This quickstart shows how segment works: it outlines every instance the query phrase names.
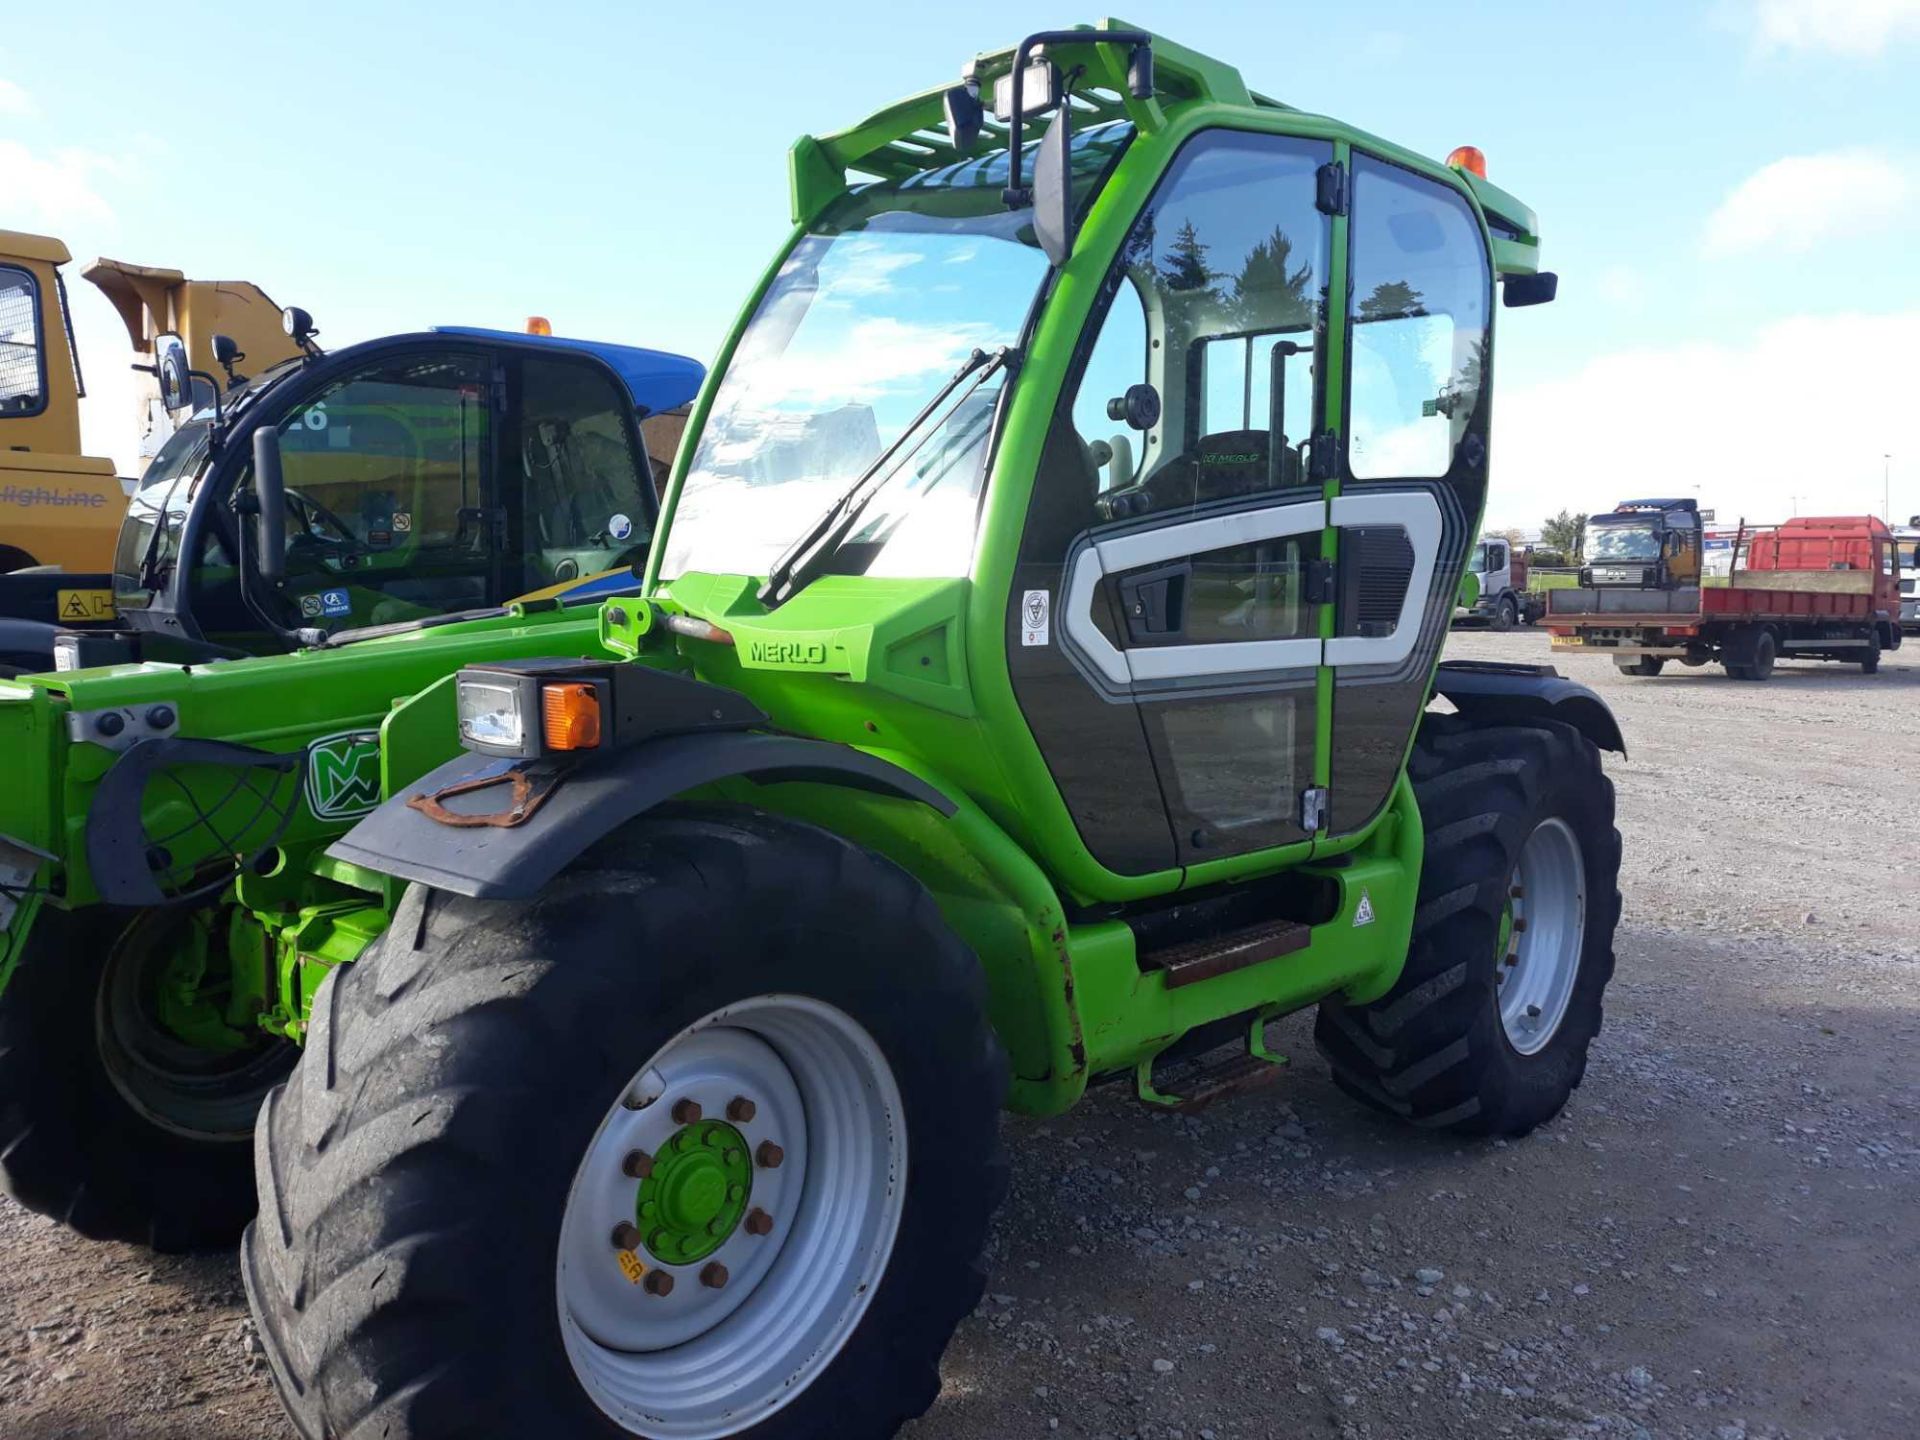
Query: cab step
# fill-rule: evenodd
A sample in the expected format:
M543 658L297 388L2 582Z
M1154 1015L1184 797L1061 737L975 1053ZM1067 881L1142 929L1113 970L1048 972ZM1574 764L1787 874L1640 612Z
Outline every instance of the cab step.
M1311 926L1292 920L1268 920L1228 933L1139 952L1137 963L1143 971L1156 970L1163 974L1165 988L1170 990L1211 979L1274 958L1307 948L1312 940Z
M1273 1017L1264 1013L1251 1017L1243 1051L1226 1053L1219 1058L1177 1062L1171 1068L1175 1075L1165 1082L1179 1091L1160 1089L1154 1072L1160 1057L1156 1054L1140 1061L1135 1071L1137 1097L1152 1108L1194 1113L1226 1097L1263 1087L1280 1077L1289 1063L1286 1057L1268 1049L1265 1038L1266 1026Z

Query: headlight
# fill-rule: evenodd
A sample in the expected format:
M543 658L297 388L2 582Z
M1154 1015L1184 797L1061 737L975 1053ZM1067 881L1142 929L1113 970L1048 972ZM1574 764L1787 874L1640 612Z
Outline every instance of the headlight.
M526 749L526 718L523 712L521 687L511 684L491 683L462 676L457 683L457 710L459 731L462 743L470 748L497 753L519 755Z

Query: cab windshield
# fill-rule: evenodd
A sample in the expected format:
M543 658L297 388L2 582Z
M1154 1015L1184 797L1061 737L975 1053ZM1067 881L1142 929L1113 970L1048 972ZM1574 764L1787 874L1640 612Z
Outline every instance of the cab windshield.
M746 328L716 394L674 511L659 573L667 580L691 571L761 576L911 422L928 400L974 351L1016 346L1049 266L1034 237L1031 210L1008 211L1000 196L1009 174L1006 152L862 188L838 201L791 250ZM988 445L1006 375L1003 371L929 419L932 432L869 504L830 569L897 576L938 577L964 574L969 566ZM1075 135L1072 165L1077 195L1083 206L1133 132L1117 121Z
M1585 556L1590 560L1652 561L1659 559L1660 543L1658 532L1652 524L1589 526Z
M119 607L144 607L150 600L149 582L155 584L175 562L195 480L208 452L213 417L210 410L199 412L168 438L145 471L122 524L116 548L113 585Z

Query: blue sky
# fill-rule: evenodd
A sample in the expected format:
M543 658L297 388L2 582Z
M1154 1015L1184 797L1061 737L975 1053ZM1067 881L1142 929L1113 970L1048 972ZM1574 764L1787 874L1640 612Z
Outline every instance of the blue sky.
M59 233L82 261L96 254L257 283L312 310L332 343L440 322L517 326L529 312L551 316L557 330L711 355L744 294L786 234L785 148L798 133L836 129L897 95L954 77L970 53L1081 15L1001 2L948 7L847 3L666 6L581 0L446 7L347 0L321 8L96 1L83 9L16 5L0 30L0 227ZM1676 0L1611 5L1147 3L1127 17L1239 64L1254 87L1437 155L1468 142L1487 151L1492 177L1536 207L1562 301L1502 316L1491 523L1530 525L1550 509L1601 506L1631 491L1695 491L1725 515L1880 509L1881 455L1893 452L1893 512L1920 513L1920 266L1911 261L1920 196L1920 0ZM115 393L124 346L102 299L76 284L83 355L101 399L89 409L88 448L132 464L132 406Z

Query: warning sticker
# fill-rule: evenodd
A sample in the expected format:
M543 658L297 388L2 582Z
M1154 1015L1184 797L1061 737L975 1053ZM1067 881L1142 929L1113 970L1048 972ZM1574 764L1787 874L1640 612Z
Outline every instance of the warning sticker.
M647 1267L632 1250L622 1250L616 1251L619 1265L629 1282L633 1284L640 1284L647 1273Z
M1367 888L1363 887L1359 903L1356 909L1353 924L1356 928L1374 923L1375 915L1370 898L1370 894Z
M114 619L116 614L111 590L103 589L59 589L57 593L58 616L62 623L82 623Z
M1045 646L1049 644L1050 594L1047 590L1029 590L1024 593L1021 608L1022 646Z
M395 511L392 515L392 531L402 534L410 533L412 528L412 517L409 511Z

